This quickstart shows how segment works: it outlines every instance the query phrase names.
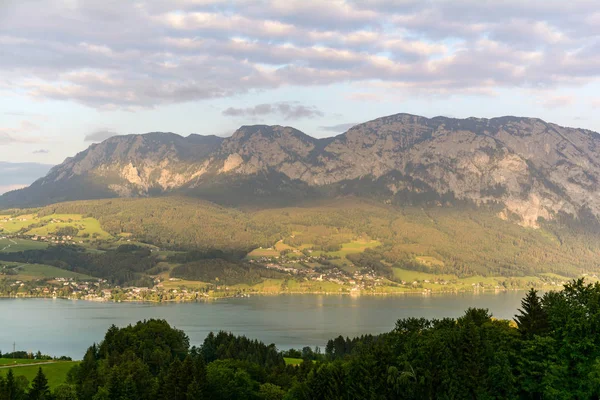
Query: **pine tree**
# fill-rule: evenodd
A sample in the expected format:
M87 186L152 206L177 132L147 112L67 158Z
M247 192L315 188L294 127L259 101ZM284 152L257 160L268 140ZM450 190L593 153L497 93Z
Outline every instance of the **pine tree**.
M521 302L522 309L518 310L520 314L515 316L515 320L519 330L525 338L531 338L535 335L543 335L548 329L548 320L547 315L542 305L540 298L532 287L525 297Z
M15 379L12 369L9 369L9 370L6 377L5 390L4 397L8 400L14 400L20 397L18 392L18 388Z
M41 366L32 382L32 387L28 394L28 400L47 400L51 398L50 390L48 385L48 381L42 370Z

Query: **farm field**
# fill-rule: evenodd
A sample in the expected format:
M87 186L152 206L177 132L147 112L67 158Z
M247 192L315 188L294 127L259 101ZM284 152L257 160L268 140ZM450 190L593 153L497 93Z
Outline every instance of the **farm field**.
M444 280L449 281L456 280L459 278L455 275L451 274L442 274L442 275L410 270L408 270L397 268L393 268L394 277L399 280L402 280L408 282L416 281L433 280Z
M40 264L3 263L9 265L19 265L14 269L17 275L11 275L13 278L21 280L49 279L54 278L64 278L87 279L96 279L86 275L82 274L58 268L53 266Z
M48 381L49 386L52 389L64 383L71 368L79 363L79 361L57 361L50 364L24 366L12 368L13 372L15 376L24 376L31 383L37 373L39 368L41 367ZM6 375L11 368L2 368L0 365L0 375Z
M109 239L113 237L109 233L102 229L100 223L97 219L89 217L84 218L81 214L53 214L41 217L36 214L26 214L13 217L4 215L0 217L0 230L5 233L12 234L20 232L33 236L52 236L58 230L62 228L71 227L77 229L78 233L73 237L82 238Z
M47 243L17 238L0 238L0 252L17 252L29 250L35 250L44 249L48 247Z

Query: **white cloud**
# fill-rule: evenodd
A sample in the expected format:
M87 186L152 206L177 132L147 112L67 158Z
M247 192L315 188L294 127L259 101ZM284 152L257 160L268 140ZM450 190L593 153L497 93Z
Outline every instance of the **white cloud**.
M547 108L557 108L564 107L572 105L575 101L575 97L571 96L561 95L554 95L545 98L541 101L542 105Z
M460 92L486 93L498 88L552 88L589 82L600 77L600 63L597 24L600 15L594 2L582 0L519 1L443 0L428 2L412 0L330 0L247 0L232 2L224 0L159 0L147 2L48 0L42 8L35 2L15 2L0 12L0 43L4 52L0 62L1 86L10 90L26 92L35 97L73 101L101 109L139 109L164 104L223 97L289 85L327 85L335 83L365 83L379 82L413 93L428 94Z
M295 120L299 119L320 117L325 116L323 112L313 106L307 106L293 102L278 102L280 103L266 104L260 104L255 106L244 108L237 108L229 107L221 113L226 116L237 117L262 117L270 115L282 116L286 120Z

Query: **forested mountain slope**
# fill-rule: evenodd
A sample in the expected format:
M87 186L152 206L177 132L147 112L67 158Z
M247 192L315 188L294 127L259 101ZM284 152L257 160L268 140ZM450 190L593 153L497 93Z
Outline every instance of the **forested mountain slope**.
M334 252L356 239L375 240L380 244L361 253L347 256L356 265L367 265L392 278L393 268L411 269L442 274L505 276L523 276L551 272L573 276L600 271L600 230L597 225L583 226L572 219L545 222L539 229L526 228L509 221L504 221L496 217L499 208L466 206L442 207L403 207L355 198L349 198L307 203L302 206L248 210L239 210L227 208L201 200L184 197L161 197L140 199L118 199L71 202L47 206L39 211L40 215L65 214L84 214L98 219L104 230L116 236L126 234L141 240L164 248L178 250L219 250L243 255L259 247L269 248L279 241L290 249L309 249ZM341 253L342 261L346 259L346 254Z

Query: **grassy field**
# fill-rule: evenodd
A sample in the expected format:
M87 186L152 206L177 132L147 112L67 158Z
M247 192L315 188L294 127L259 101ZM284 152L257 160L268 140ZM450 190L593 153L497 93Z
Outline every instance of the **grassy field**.
M40 217L36 214L25 214L16 217L0 216L0 229L9 234L20 232L24 232L28 235L51 236L60 228L73 227L79 230L75 238L82 239L85 235L91 238L104 239L109 239L112 237L109 233L102 229L99 221L94 218L85 218L79 214L56 214Z
M278 257L281 253L273 248L258 248L256 249L255 249L246 256L249 258L260 258L265 257L269 258L274 257Z
M65 270L52 266L40 264L23 264L17 263L18 265L16 270L17 274L10 277L21 280L47 279L52 278L65 278L88 279L94 279L92 277L74 272ZM16 263L4 263L9 265Z
M444 262L437 259L437 258L429 256L419 256L415 257L416 261L420 262L420 263L430 267L434 266L438 266L442 267L444 266Z
M456 275L449 274L439 275L422 272L418 271L406 270L398 268L393 268L394 277L399 280L402 280L408 282L418 281L433 280L444 280L449 281L459 279Z
M28 380L31 383L37 373L39 368L41 367L48 381L50 388L54 388L65 382L69 370L75 365L79 364L79 361L62 361L51 364L16 367L12 369L15 376L25 376ZM10 368L0 368L0 374L5 376Z
M182 287L189 289L194 289L199 290L205 288L210 284L204 282L184 280L177 280L173 281L165 280L162 284L164 288L169 290L172 289L179 289Z
M30 250L44 249L48 247L47 243L40 242L29 240L14 238L8 239L10 238L0 239L0 252L17 252L21 251Z
M5 215L0 217L0 228L9 233L16 232L33 224L38 222L37 216L34 214L26 214L15 217Z
M292 365L296 366L301 364L304 361L300 358L294 358L284 357L284 362L285 360L286 365Z

